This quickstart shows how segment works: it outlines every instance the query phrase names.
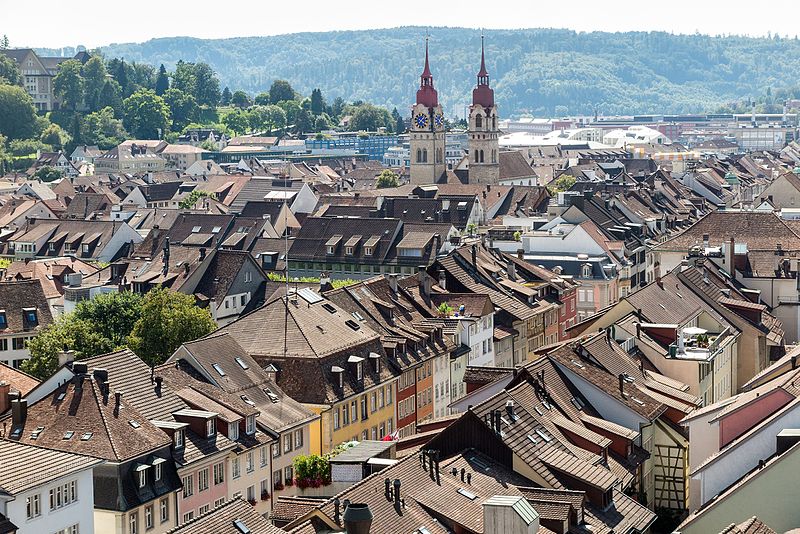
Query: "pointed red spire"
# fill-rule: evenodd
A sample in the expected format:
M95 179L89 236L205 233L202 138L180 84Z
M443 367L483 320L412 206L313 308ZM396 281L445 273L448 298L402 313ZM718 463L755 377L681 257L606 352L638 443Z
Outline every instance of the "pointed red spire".
M482 34L481 39L481 64L480 69L477 75L477 85L475 89L473 89L473 105L480 105L487 109L494 105L494 94L489 85L489 75L485 65L484 38Z
M425 51L425 60L424 69L421 75L420 82L420 86L417 92L417 103L430 108L438 106L438 94L434 87L433 77L430 70L428 52L428 39L426 36Z
M479 73L478 72L479 84L481 78L487 78L488 83L488 73L485 66L484 45L484 37L482 34L481 39L481 65Z

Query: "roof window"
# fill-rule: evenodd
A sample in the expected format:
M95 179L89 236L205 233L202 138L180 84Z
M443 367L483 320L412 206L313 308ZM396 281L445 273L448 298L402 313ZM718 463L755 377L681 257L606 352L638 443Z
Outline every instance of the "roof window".
M223 370L219 364L215 363L213 365L212 363L212 368L222 377L226 376L226 374Z
M241 358L237 357L235 357L235 360L241 368L245 370L249 369L249 367Z

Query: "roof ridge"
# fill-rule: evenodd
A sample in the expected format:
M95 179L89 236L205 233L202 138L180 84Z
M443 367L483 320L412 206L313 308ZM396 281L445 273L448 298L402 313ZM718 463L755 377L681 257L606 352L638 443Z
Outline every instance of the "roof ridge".
M120 454L117 449L116 445L109 427L108 421L104 412L103 407L99 404L104 401L97 396L97 385L94 380L90 380L92 390L95 400L95 405L100 413L101 419L103 422L103 426L107 435L113 453L116 459L120 460Z

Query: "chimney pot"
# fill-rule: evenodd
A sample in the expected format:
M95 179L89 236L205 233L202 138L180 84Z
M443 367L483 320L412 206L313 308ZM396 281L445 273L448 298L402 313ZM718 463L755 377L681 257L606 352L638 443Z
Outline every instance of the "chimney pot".
M115 394L115 404L118 408L121 404L121 401L123 396L123 392L121 391L116 391Z
M343 515L345 531L348 534L369 534L371 526L373 520L373 516L367 503L351 503L345 511Z
M2 381L0 384L0 414L5 413L9 409L11 400L10 395L10 383Z
M12 427L24 426L27 418L27 401L28 400L24 399L17 398L11 401L12 415Z
M393 486L394 490L393 494L395 504L399 503L400 497L400 493L401 483L400 479L395 478L393 482Z
M625 378L623 374L619 374L618 376L619 384L619 390L620 394L623 398L625 397L624 388L624 384Z

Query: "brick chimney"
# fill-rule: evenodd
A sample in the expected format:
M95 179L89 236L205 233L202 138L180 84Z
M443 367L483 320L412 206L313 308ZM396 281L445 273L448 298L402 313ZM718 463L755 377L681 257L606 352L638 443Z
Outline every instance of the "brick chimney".
M0 384L0 414L5 413L10 407L10 383L2 381Z

